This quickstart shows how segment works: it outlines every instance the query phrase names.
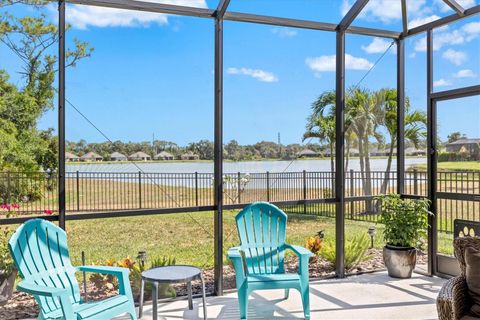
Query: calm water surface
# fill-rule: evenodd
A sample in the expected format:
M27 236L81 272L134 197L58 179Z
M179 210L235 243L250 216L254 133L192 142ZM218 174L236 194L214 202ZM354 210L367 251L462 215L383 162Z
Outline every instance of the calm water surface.
M213 162L195 162L157 162L131 163L70 163L66 165L66 172L101 172L110 173L117 172L124 173L142 171L148 173L191 173L195 172L204 173L213 173ZM304 170L312 172L330 171L330 160L296 160L294 161L255 161L233 162L225 162L223 166L224 172L229 173L241 172L246 173L279 172L299 172ZM385 171L387 166L387 159L371 159L371 171ZM426 164L426 158L406 158L405 162L407 169L410 165L419 164ZM349 169L360 170L360 164L358 159L352 159L349 164ZM392 163L392 171L396 170L395 158Z

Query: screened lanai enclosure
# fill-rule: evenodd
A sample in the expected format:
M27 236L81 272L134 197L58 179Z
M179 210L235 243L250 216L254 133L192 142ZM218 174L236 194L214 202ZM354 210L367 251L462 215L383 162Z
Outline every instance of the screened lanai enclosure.
M190 1L183 1L184 6L174 5L169 1L150 2L131 0L70 0L58 2L58 172L43 180L44 174L2 173L4 184L35 179L40 184L49 184L44 190L54 194L47 203L24 204L27 215L0 219L2 225L14 225L38 217L58 222L59 226L75 235L75 248L90 256L81 241L96 242L86 234L77 234L89 230L94 236L96 220L130 228L116 238L106 240L129 242L129 231L136 235L154 231L156 220L150 220L145 226L139 223L138 217L165 217L164 227L173 248L183 242L208 248L206 253L196 253L199 267L211 266L213 277L208 280L215 295L223 295L227 249L238 241L233 221L234 213L253 201L268 201L284 209L292 226L288 232L293 240L303 245L305 230L313 234L329 223L333 226L328 230L334 253L334 270L328 274L342 279L348 275L345 265L345 247L351 235L359 229L366 233L370 226L376 225L376 241L380 242L382 228L375 213L368 213L367 206L374 206L374 195L391 192L406 198L428 198L431 202L427 243L423 247L424 256L418 272L427 275L456 275L459 271L453 256L452 243L456 219L480 222L480 175L478 171L453 172L438 169L438 150L442 147L438 137L438 115L443 112L451 114L457 103L471 102L473 116L480 111L480 84L440 91L434 85L434 76L443 66L434 59L436 31L445 29L463 20L479 23L480 5L462 6L462 0L443 0L448 14L410 26L408 13L413 1L395 0L401 10L401 28L397 30L382 30L361 25L356 18L370 5L368 0L347 1L348 7L341 21L329 22L298 19L294 16L303 10L295 0L288 3L296 13L289 17L231 11L231 0L208 1L209 8L187 6ZM213 64L212 118L214 137L213 174L197 172L187 173L162 173L146 172L139 166L137 172L123 173L89 173L66 170L66 129L77 124L66 121L65 110L75 105L68 100L66 56L68 4L146 12L189 17L211 21L212 56ZM224 157L224 44L228 40L228 23L282 27L310 30L308 34L327 33L335 40L330 43L318 43L318 46L335 46L335 76L334 93L334 172L290 172L287 165L277 172L251 173L226 171ZM375 37L392 43L388 49L394 48L395 71L381 76L396 79L395 133L392 138L394 169L389 172L355 171L347 167L350 150L347 144L346 115L347 95L346 80L346 64L355 63L346 52L349 36ZM406 74L406 39L424 37L425 68L410 76L425 79L426 125L426 146L423 155L428 163L423 170L410 170L406 165L408 128L406 124L406 88L409 84ZM181 232L173 221L178 216L183 225L193 228L189 238L177 238ZM147 234L138 250L155 244L149 243ZM47 207L59 213L47 216L41 214ZM258 1L258 5L267 14L271 11ZM365 193L365 174L371 182ZM104 192L91 194L95 187ZM165 254L175 256L175 248ZM200 234L207 235L199 245ZM478 54L470 59L480 60ZM180 245L178 251L186 249Z

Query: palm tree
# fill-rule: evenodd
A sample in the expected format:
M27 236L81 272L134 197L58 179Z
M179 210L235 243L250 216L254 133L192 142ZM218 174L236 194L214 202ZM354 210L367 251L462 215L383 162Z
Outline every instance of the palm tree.
M315 118L312 118L307 125L307 129L303 137L303 141L309 138L318 138L320 141L328 144L330 152L331 170L332 174L335 170L334 156L335 134L335 116L330 113L329 114Z
M369 90L357 88L353 88L348 90L346 97L346 117L349 121L349 129L352 130L357 137L360 160L360 171L364 195L372 195L372 183L369 146L371 138L375 138L377 141L381 141L383 137L379 131L382 113L383 97L377 92L370 92ZM366 212L374 212L374 207L372 201L366 201Z
M326 91L319 96L312 105L312 113L307 120L306 131L303 137L303 141L310 138L318 138L322 142L328 144L330 151L331 173L335 171L334 155L335 137L335 104L336 98L335 91Z
M383 96L384 103L383 110L384 114L382 124L386 129L390 138L390 147L384 179L382 183L381 190L382 195L386 192L389 181L390 173L394 150L397 143L397 89L382 89L378 93ZM415 110L413 111L410 110L410 103L408 97L405 100L405 116L404 120L405 128L405 140L409 141L417 148L419 148L421 141L425 139L426 135L426 131L427 115L423 112Z

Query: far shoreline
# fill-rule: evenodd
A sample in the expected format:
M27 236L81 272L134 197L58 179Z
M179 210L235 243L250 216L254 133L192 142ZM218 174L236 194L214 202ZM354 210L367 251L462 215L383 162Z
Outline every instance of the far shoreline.
M177 159L175 160L158 160L136 161L67 161L66 164L77 165L88 165L93 164L97 165L120 164L127 164L132 163L136 164L159 163L213 163L213 160L185 160ZM320 160L325 160L330 161L331 159L327 157L304 157L296 159L282 159L272 158L252 159L235 161L235 160L226 159L222 162L234 163L249 162L271 162L276 161L280 162L291 161L297 161ZM371 156L370 159L388 159L388 156ZM426 158L423 156L407 156L404 158L413 159L417 159ZM360 159L360 157L350 157L349 160L356 160ZM396 160L396 157L391 158Z

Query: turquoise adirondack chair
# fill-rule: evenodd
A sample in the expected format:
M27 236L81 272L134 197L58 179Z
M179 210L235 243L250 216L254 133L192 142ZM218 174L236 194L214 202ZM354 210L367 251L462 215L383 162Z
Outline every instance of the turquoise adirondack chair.
M228 250L228 257L232 261L235 270L241 319L247 319L248 303L248 296L253 290L272 289L285 289L285 298L287 300L290 288L298 290L301 294L305 319L310 319L309 294L309 274L308 269L309 259L312 255L311 251L299 246L285 244L287 215L277 207L267 202L256 202L244 208L236 217L236 222L241 245ZM299 264L298 273L285 273L284 264L284 255L286 250L292 250L299 258Z
M130 270L124 268L101 266L89 266L73 267L70 260L67 244L67 239L65 231L48 221L41 219L31 219L18 228L9 241L9 248L22 280L17 286L17 290L33 295L40 307L40 313L37 319L55 319L76 320L93 319L98 320L109 319L127 312L133 320L137 319L128 275ZM83 302L81 298L78 283L75 276L75 272L92 272L115 275L118 279L119 285L119 295L97 302Z

